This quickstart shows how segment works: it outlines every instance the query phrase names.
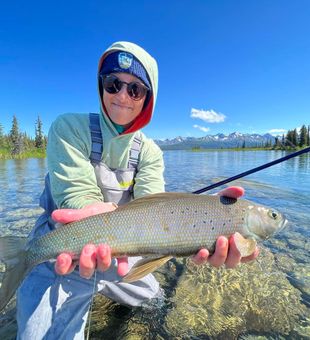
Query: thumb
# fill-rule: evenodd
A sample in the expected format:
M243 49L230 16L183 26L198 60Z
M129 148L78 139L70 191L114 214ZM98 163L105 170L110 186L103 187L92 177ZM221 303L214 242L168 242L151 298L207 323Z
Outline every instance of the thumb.
M218 196L223 196L231 198L235 198L236 199L244 195L245 191L243 187L237 186L232 186L225 188L217 193Z

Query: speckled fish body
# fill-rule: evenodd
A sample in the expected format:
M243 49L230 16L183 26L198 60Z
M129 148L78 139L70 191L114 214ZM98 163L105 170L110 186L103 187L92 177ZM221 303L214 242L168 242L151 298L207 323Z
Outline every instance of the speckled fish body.
M115 211L97 215L75 222L64 225L45 235L32 240L28 243L23 239L11 236L0 239L0 258L6 263L6 270L0 291L0 310L4 307L17 288L24 277L35 265L56 258L61 252L67 252L78 258L84 245L88 243L98 244L103 243L109 244L115 257L141 255L162 258L162 260L144 260L136 265L134 269L125 277L128 283L143 276L157 268L170 258L174 256L185 256L196 253L200 248L207 248L212 252L216 240L219 235L229 236L236 232L249 238L249 242L236 245L243 257L252 252L256 244L253 239L264 239L285 226L286 220L280 213L245 200L203 195L198 195L178 193L161 193L140 198L116 209Z
M63 251L79 255L83 246L88 243L100 244L105 242L111 246L113 256L160 255L187 256L194 253L201 248L212 250L216 239L220 235L229 236L238 231L241 235L264 239L281 227L284 220L279 213L275 213L278 219L272 218L270 210L245 200L239 200L215 196L184 194L165 193L153 195L133 201L125 206L119 208L115 211L90 217L80 221L68 224L40 238L33 241L28 252L28 262L35 264L53 258ZM257 225L255 230L249 229L249 223L256 224L261 224L261 231Z

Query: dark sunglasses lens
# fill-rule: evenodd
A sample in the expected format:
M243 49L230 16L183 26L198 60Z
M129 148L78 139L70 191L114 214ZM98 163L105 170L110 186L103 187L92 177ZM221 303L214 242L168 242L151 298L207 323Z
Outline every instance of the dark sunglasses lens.
M134 100L139 100L145 96L147 92L147 88L140 83L138 82L132 82L128 84L126 82L122 82L118 77L111 75L107 76L102 77L102 83L104 90L111 94L115 94L119 92L124 84L128 85L127 86L127 92L130 97Z
M122 82L116 77L112 76L106 76L108 77L103 77L103 87L108 93L113 94L117 93L120 91L122 86Z
M128 83L127 90L130 97L136 100L138 100L144 97L147 91L147 89L142 85L137 82L133 82L129 84Z

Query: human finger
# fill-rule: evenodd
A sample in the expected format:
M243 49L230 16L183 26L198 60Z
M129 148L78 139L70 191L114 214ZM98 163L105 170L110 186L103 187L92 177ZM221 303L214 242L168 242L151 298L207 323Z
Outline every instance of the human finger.
M70 273L75 269L76 265L72 260L72 256L70 254L66 253L62 253L57 256L55 264L55 270L57 274L61 275L65 275Z
M239 251L236 246L234 236L235 234L229 238L229 246L227 258L225 262L226 269L227 268L235 268L241 261L241 255Z
M215 267L219 267L225 263L227 257L228 251L228 241L226 237L222 236L220 236L217 240L214 254L212 255L208 258L208 262L213 266Z
M117 258L118 266L118 267L117 271L119 276L125 276L128 272L128 257L120 257L122 258Z
M118 207L117 206L114 202L98 202L91 204L80 209L58 209L53 211L52 215L52 219L56 222L65 224L68 223L77 221L87 217L92 216L97 214L109 212L114 210Z
M207 249L203 248L198 251L198 253L191 257L191 259L196 265L200 265L206 263L208 259L209 255L209 251Z
M218 196L223 196L232 198L236 198L236 199L244 195L245 191L244 188L243 188L239 186L231 186L226 188L225 188L217 193Z
M79 262L79 272L81 277L89 279L93 274L95 270L96 266L96 246L92 244L88 244L83 247L80 257Z
M101 271L105 271L110 267L111 263L111 249L109 245L105 244L100 244L97 248L97 269Z

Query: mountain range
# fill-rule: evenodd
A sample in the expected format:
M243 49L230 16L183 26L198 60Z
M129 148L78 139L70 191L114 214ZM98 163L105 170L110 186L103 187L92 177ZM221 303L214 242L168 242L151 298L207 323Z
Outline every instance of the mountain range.
M170 150L200 148L226 148L243 147L241 146L250 147L256 147L265 146L267 142L273 144L275 141L275 137L268 133L263 135L257 134L245 134L237 132L232 133L227 135L221 133L214 135L207 135L203 137L183 137L179 136L175 138L171 139L159 140L155 140L155 142L161 149L166 150Z

